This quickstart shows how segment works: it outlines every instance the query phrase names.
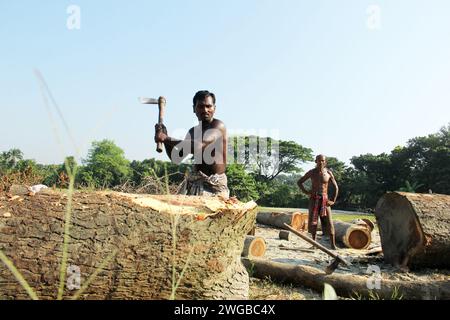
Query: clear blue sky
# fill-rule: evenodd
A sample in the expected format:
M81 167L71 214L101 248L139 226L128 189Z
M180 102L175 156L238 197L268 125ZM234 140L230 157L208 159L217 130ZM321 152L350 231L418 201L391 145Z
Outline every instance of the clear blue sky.
M61 163L65 155L75 154L58 120L52 125L44 105L33 69L41 70L85 158L90 142L107 138L116 141L130 160L157 157L153 136L157 107L139 105L138 96L167 96L166 123L170 131L190 128L196 121L191 109L193 93L202 89L212 90L218 96L216 117L225 122L229 130L279 130L281 139L295 141L314 150L347 162L354 155L388 152L398 145L404 145L409 138L436 132L450 121L450 0L412 1L318 0L174 1L130 1L78 0L12 1L0 0L0 115L0 151L17 148L40 163ZM81 30L69 30L66 26L68 5L79 5L81 12ZM370 29L366 22L374 17L366 11L370 5L378 5L381 10L378 29ZM53 130L54 125L58 126L63 148Z

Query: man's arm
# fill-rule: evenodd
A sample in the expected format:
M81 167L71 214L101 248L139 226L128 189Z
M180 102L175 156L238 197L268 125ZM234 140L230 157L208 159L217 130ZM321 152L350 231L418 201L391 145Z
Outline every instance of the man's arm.
M330 206L334 205L337 199L339 191L338 185L336 181L334 176L331 171L328 171L330 175L330 179L335 189L335 193L332 201L328 201L328 205Z
M163 142L168 156L173 162L179 164L190 154L195 154L196 151L201 152L203 157L203 152L207 146L211 145L217 141L221 141L226 134L226 130L224 124L218 120L216 125L204 133L202 132L200 127L191 128L187 134L184 140L175 139L167 135L167 131L163 130L156 124L155 142ZM178 157L174 157L177 153Z
M156 126L155 124L155 142L160 142L164 143L166 153L170 160L173 161L174 149L175 148L176 148L175 152L180 152L177 148L183 141L184 140L175 139L169 136L168 135L165 126L157 124ZM188 156L189 154L184 155L183 153L180 157L181 157L181 161L174 161L178 164ZM181 153L182 152L186 149L182 149L182 150ZM190 134L188 132L188 134L186 137Z
M200 152L203 158L203 153L208 146L217 147L216 142L222 142L226 134L226 129L224 124L219 120L215 120L212 126L204 132L200 126L195 127L190 129L184 140L180 141L178 140L174 143L176 148L182 150L183 153L184 151L183 158L190 154L196 154L196 152ZM220 152L223 150L216 150Z
M311 190L307 190L304 186L303 184L309 179L310 179L312 174L312 170L310 170L302 177L298 180L297 184L300 189L307 195L311 196Z

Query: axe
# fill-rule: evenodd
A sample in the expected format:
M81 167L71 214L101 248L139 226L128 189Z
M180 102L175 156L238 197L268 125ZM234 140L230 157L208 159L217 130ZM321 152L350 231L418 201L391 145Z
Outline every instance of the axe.
M348 267L352 265L342 257L335 253L329 250L325 247L320 244L307 236L301 233L294 229L289 225L285 223L284 225L293 233L309 243L316 247L330 256L334 259L331 264L326 267L325 272L328 275L333 273L338 267L340 263L342 263L346 265Z
M166 99L162 96L158 98L160 99L150 98L146 98L140 97L139 100L141 104L149 104L158 105L159 109L159 111L158 124L162 125L163 124L163 120L166 103ZM162 153L163 149L163 143L159 142L157 144L157 151L158 153Z

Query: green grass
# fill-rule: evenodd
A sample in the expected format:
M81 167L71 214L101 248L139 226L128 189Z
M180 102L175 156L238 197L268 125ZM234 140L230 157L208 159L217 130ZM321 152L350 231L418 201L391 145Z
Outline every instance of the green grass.
M334 220L340 220L346 222L350 222L356 219L371 219L369 220L375 221L375 216L371 214L365 214L363 215L359 214L333 213L333 215L332 216ZM285 212L293 212L298 211L302 212L307 213L307 209L291 208L287 208L265 207L260 207L257 209L261 212L274 212L278 213Z

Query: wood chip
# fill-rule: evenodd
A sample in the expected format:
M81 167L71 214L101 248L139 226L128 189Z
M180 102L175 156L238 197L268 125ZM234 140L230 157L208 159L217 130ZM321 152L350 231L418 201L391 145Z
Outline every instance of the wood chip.
M15 195L15 196L10 197L8 200L8 201L23 200L20 196Z

